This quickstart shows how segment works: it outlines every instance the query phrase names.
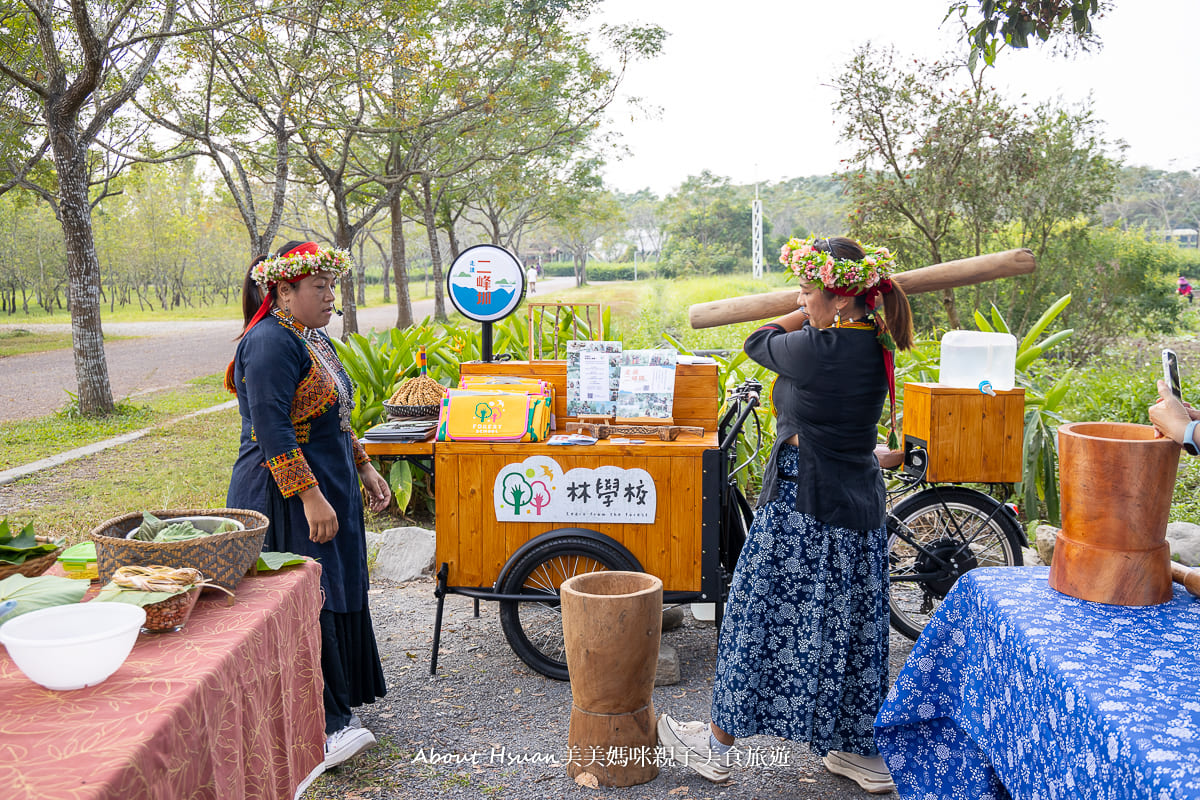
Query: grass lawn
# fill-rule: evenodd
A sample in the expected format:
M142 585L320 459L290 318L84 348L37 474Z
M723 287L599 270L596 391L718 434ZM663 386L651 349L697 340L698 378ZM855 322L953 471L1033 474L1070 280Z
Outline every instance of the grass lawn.
M44 470L0 488L0 515L22 525L33 521L37 534L65 538L69 544L85 540L89 531L108 519L134 511L186 508L224 508L230 473L239 447L240 419L236 409L231 409L188 418L159 427L137 440L48 470ZM407 523L390 515L373 515L368 512L368 529L379 530ZM168 418L166 407L182 412L188 404L179 398L157 397L162 406L151 414ZM75 447L85 443L81 440L70 444Z
M640 348L664 346L663 332L677 339L689 350L725 350L738 351L748 334L764 322L754 321L700 330L693 330L687 322L687 311L691 305L730 297L775 291L796 285L784 283L782 275L776 274L757 281L748 275L678 279L659 279L613 282L597 285L588 285L555 293L555 299L567 302L600 302L610 307L613 325L626 348Z
M12 330L0 331L0 359L9 356L63 349L70 349L72 345L72 337L69 332L59 333L47 333L18 328ZM105 341L116 341L132 338L123 336L106 336Z
M232 396L223 388L223 375L215 375L193 380L185 386L148 394L118 405L117 414L102 418L82 417L67 411L41 418L8 422L3 425L4 436L0 441L0 470L11 468L108 438L152 426L194 411L227 402Z
M35 332L25 329L16 329L7 331L0 331L0 358L9 356L68 348L72 347L72 338L70 333L45 333Z
M0 489L0 505L5 515L21 524L32 521L38 534L65 538L69 544L84 540L91 529L111 518L132 511L178 508L223 508L230 470L237 453L239 430L236 408L221 412L190 418L155 430L139 440L48 470L41 471Z

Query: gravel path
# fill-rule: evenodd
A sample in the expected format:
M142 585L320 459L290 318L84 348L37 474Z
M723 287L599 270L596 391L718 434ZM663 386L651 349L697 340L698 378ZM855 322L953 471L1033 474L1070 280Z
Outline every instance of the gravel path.
M776 766L734 772L732 780L724 785L711 784L690 770L666 765L655 780L636 787L590 789L573 783L562 766L545 761L562 756L566 746L571 699L569 684L548 679L526 667L511 651L500 627L497 603L482 602L479 619L473 616L471 599L451 595L446 600L438 675L428 675L435 604L432 579L394 586L375 586L371 592L372 611L388 684L388 697L358 710L361 718L380 740L380 746L321 777L303 796L308 800L342 798L418 799L491 797L530 800L549 798L660 798L742 800L777 798L846 800L869 797L849 780L828 774L806 747L765 736L744 741ZM681 664L681 683L654 689L655 709L682 719L707 719L715 657L716 635L712 623L699 623L687 612L683 627L663 633L663 641L677 649ZM911 650L911 642L893 633L891 661L893 676Z

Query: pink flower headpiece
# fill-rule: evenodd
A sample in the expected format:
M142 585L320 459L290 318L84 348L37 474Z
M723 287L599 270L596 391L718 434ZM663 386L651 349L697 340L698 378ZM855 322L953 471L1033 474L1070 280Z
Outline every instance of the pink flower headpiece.
M814 245L821 237L813 236L803 240L793 237L786 242L781 250L780 263L789 268L801 282L818 282L827 289L850 295L866 294L889 279L895 267L895 257L887 248L864 244L860 245L866 254L861 261L836 258L825 250L818 250Z

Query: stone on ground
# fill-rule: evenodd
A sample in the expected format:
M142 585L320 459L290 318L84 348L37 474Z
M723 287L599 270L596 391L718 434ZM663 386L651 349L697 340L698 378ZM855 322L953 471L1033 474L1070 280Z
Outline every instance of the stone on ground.
M1166 537L1170 545L1173 558L1177 558L1182 563L1188 566L1200 566L1200 525L1189 522L1175 522L1167 524Z
M672 645L661 643L654 681L654 686L673 685L679 682L681 677L679 658L676 650Z
M432 570L435 550L435 536L433 531L418 527L402 527L385 530L381 533L366 532L368 554L375 553L371 574L374 578L396 583L408 581L418 578Z

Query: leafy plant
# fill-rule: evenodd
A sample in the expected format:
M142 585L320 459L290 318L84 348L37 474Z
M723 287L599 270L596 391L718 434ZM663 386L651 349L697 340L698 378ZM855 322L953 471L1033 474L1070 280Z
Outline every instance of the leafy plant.
M1039 339L1070 303L1073 296L1068 294L1059 298L1043 313L1019 342L1016 355L1017 383L1025 389L1025 410L1022 481L1018 488L1027 517L1041 516L1040 511L1044 506L1045 516L1052 524L1062 524L1058 485L1056 436L1057 428L1064 420L1059 412L1074 376L1074 369L1069 369L1049 386L1030 367L1048 351L1073 335L1073 329L1065 329ZM1009 327L994 303L987 318L977 310L974 315L977 326L984 331L1009 333Z
M351 416L352 427L359 437L371 427L384 421L383 403L391 397L398 383L419 373L418 352L423 345L426 349L428 374L444 386L457 382L463 342L470 342L469 335L449 327L431 325L426 322L403 329L394 329L368 336L352 332L344 343L333 339L339 358L355 385L355 408Z

